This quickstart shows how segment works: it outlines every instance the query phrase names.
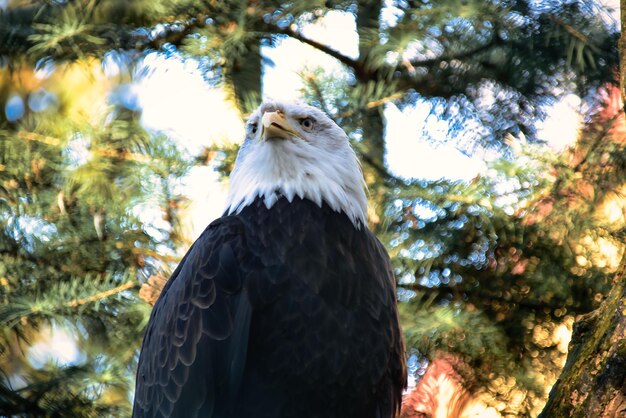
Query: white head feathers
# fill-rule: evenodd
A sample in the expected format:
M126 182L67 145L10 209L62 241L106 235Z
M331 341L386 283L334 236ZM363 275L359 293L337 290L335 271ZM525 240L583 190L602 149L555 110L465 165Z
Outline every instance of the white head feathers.
M344 131L320 110L305 104L265 101L248 119L246 138L238 154L234 169L230 177L230 189L227 200L226 211L230 214L239 212L259 197L263 197L266 207L270 208L282 194L291 202L295 196L311 200L321 206L323 201L337 212L344 212L356 226L365 225L367 217L367 201L364 181L360 165Z

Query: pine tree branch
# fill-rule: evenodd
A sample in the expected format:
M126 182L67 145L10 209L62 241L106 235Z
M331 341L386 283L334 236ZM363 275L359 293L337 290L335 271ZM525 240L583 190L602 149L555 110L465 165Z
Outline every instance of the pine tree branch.
M79 53L85 55L102 56L109 50L113 49L132 50L143 52L148 49L160 50L166 43L179 47L187 36L199 29L206 27L208 15L202 14L197 16L188 18L181 23L179 18L170 16L157 17L150 23L146 23L146 30L138 31L128 27L120 32L120 25L110 23L89 25L89 35L103 40L103 42L93 43ZM38 23L42 23L42 16L61 15L64 9L77 6L71 2L60 4L39 6L33 5L10 8L5 14L0 13L0 55L13 56L26 53L36 44L31 38L39 32L33 27ZM77 56L75 48L61 44L61 48L54 58L65 59ZM156 35L150 32L150 24L155 25L159 23L164 25ZM100 20L114 22L120 16L112 16L106 20L102 15Z
M132 49L143 51L149 48L159 50L166 44L170 44L178 48L181 46L186 38L197 30L205 28L207 26L206 22L209 16L200 15L187 21L181 30L179 25L171 25L165 29L162 33L152 39L145 45L135 44Z
M103 157L114 158L129 161L139 162L149 164L147 163L160 162L160 160L147 155L114 149L101 148L93 151L98 156Z
M59 293L50 293L41 296L37 296L34 301L28 299L13 300L8 304L0 304L1 323L9 329L14 327L24 319L34 316L39 316L53 318L59 315L67 316L66 308L74 309L92 302L96 302L130 289L138 288L139 284L131 280L113 288L105 290L89 296L73 299L67 302L59 304L56 300L59 298ZM62 283L57 291L62 295L67 290L62 287L68 283Z
M557 16L551 14L547 17L558 26L560 26L572 36L585 44L588 42L588 37L577 30L573 27L557 17Z
M270 24L265 24L265 32L286 35L303 43L307 44L336 59L345 65L351 68L356 72L360 72L364 71L363 63L349 57L326 45L306 37L288 27L286 28L282 28L276 25Z
M75 299L69 301L58 305L51 306L47 304L29 304L31 303L22 304L23 307L11 314L3 323L8 324L10 328L14 326L10 324L16 324L23 319L35 315L53 316L55 312L64 308L68 308L73 309L90 303L99 301L120 293L124 291L140 287L139 283L129 280L128 282L110 289L105 290L89 296Z
M321 88L315 77L312 75L307 75L303 78L305 78L306 82L311 86L316 97L319 103L321 108L326 114L331 115L331 113L325 99Z
M59 147L61 146L63 141L61 139L32 132L21 130L17 132L17 137L18 137L24 140L29 141L37 142L52 146Z
M371 101L366 104L366 108L368 109L372 109L380 106L391 101L393 101L402 98L404 95L404 93L395 93L377 100Z
M4 416L15 416L27 414L30 416L45 416L45 411L34 401L22 396L20 396L18 391L12 390L4 385L5 384L0 383L0 413Z
M471 49L460 52L456 54L453 54L430 59L422 60L410 60L409 63L413 66L431 66L438 65L443 62L448 62L454 60L460 60L471 57L475 55L490 49L495 46L500 45L503 41L498 35L494 35L490 41L484 44Z
M553 310L565 308L562 304L554 304L536 301L526 300L516 300L508 299L495 293L489 293L483 296L478 297L474 292L472 297L468 298L474 303L481 300L490 301L495 300L508 305L516 305L519 307L534 310L542 310L546 309ZM444 294L451 294L460 300L465 300L461 295L470 293L451 285L440 285L431 287L422 285L417 283L411 283L409 284L399 284L398 286L406 289L430 294L435 293L443 298ZM587 311L578 310L574 307L567 307L568 312L576 314L587 313Z
M91 151L96 155L100 157L115 158L130 161L145 163L161 162L159 160L147 155L128 151L113 149L99 148ZM17 136L22 139L28 141L37 142L56 147L60 147L64 145L62 139L27 131L22 130L17 132ZM1 165L0 167L0 171L3 171Z
M386 103L402 98L404 95L404 93L398 92L382 98L376 100L370 101L365 104L365 109L372 109L380 106ZM354 109L349 109L338 116L343 118L348 117L353 116L355 112ZM331 114L332 112L329 111L325 113Z
M138 255L146 256L161 260L167 262L178 262L182 259L177 256L162 254L156 251L144 248L138 249L140 248L132 248L131 251L133 254Z
M323 52L336 59L351 69L357 78L361 83L365 83L369 81L380 82L389 82L389 74L394 74L393 78L399 82L398 86L400 90L404 91L412 89L424 96L434 96L447 98L463 92L462 89L452 90L449 85L440 85L434 82L427 80L417 80L405 66L397 66L383 65L375 69L367 67L365 62L348 57L333 49L328 46L305 37L296 31L289 28L281 28L275 25L270 24L266 24L262 30L270 34L280 34L285 35L309 45ZM457 59L489 49L494 44L487 44L480 47L475 50L465 51L457 56L433 59L431 65L435 65L439 62L457 58ZM421 65L429 65L429 61L422 61Z
M409 61L407 66L394 66L384 65L376 69L368 69L362 60L356 60L342 54L329 46L308 38L289 27L283 28L271 23L265 23L261 30L270 34L282 34L309 45L330 56L352 69L359 80L363 82L372 81L388 81L388 74L401 73L397 76L403 90L414 88L419 94L446 97L451 96L458 92L452 91L434 90L427 81L417 80L410 72L410 66L424 66L431 67L447 61L464 59L488 50L503 43L502 39L495 34L490 41L477 47L451 55L443 56L427 60L419 60Z
M85 298L75 299L66 303L65 306L72 308L78 307L89 303L104 299L124 291L134 288L139 286L133 281L129 281L116 287L96 294Z

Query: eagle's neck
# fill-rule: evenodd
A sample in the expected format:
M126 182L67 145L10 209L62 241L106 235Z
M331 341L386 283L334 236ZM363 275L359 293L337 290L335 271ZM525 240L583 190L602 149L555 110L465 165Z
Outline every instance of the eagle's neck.
M323 201L337 212L344 212L358 229L367 222L367 201L362 173L357 158L351 149L334 153L319 150L320 155L312 155L311 147L306 147L296 142L286 141L267 141L246 156L244 163L233 171L226 207L227 214L237 213L250 204L258 197L263 198L265 206L270 209L281 195L291 202L296 196L313 201L321 208Z

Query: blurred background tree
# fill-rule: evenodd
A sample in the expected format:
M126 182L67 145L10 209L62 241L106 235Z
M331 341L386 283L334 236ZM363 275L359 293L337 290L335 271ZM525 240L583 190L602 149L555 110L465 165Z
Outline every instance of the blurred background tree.
M174 189L176 179L184 174L189 163L167 137L148 134L139 124L137 112L108 102L105 97L115 84L104 77L99 62L87 59L78 63L60 64L48 76L27 66L5 67L0 74L2 90L0 100L4 104L0 122L0 282L1 289L0 318L2 322L0 368L0 414L7 416L121 416L129 413L128 397L133 381L133 362L150 309L136 294L139 284L150 276L166 271L171 261L176 259L178 240L175 218L179 201ZM53 356L35 358L29 346L61 344L54 349L63 357L70 356L71 366L60 366Z
M626 410L626 364L625 360L626 334L626 259L623 251L619 268L613 277L610 291L598 309L580 317L575 324L566 363L556 383L552 388L547 402L540 416L545 417L558 416L585 417L589 416L610 417L623 415ZM626 1L622 0L620 4L621 15L620 60L620 90L613 89L607 97L607 106L600 118L605 126L604 144L594 141L590 146L604 148L601 160L595 163L605 167L608 160L616 162L623 153L623 145L626 132L626 119L624 115L624 98L626 98L626 14ZM612 196L604 207L604 216L612 219L612 231L614 236L623 239L624 233L624 209L623 199ZM618 196L623 197L624 186L620 185L617 190ZM610 172L621 172L615 167L611 167ZM617 154L618 159L609 157ZM606 181L598 181L601 186ZM605 179L605 175L596 178ZM611 185L616 183L610 180Z
M210 86L226 91L242 118L263 96L262 73L273 65L264 53L289 37L319 50L343 64L340 73L317 67L304 72L303 98L327 111L347 132L362 160L371 198L370 226L388 247L394 261L411 371L419 386L408 398L404 414L460 414L479 403L484 416L537 416L562 366L573 319L596 308L607 294L623 248L623 133L613 125L624 111L614 100L617 62L617 30L602 4L586 1L333 1L321 2L148 0L50 1L8 0L0 4L0 54L3 64L0 100L5 114L0 115L1 293L0 414L58 415L71 410L73 416L127 415L136 353L150 306L137 296L141 284L161 282L186 244L180 232L182 195L178 186L189 167L210 160L225 175L231 170L237 146L216 143L193 157L177 142L145 129L140 122L141 107L126 94L144 74L142 60L155 51L167 59L194 60ZM398 109L427 108L430 122L443 122L444 134L424 128L420 140L453 145L469 155L490 155L489 168L470 181L429 181L395 176L385 157L389 124L384 110L392 106ZM580 96L584 121L577 144L560 156L538 140L537 127L551 105L570 93ZM305 35L302 29L337 11L353 14L358 36L358 55L351 56ZM49 330L67 330L78 343L79 353L69 364L34 364L28 350ZM456 395L445 401L438 386L441 378L452 378ZM113 60L121 70L114 77L103 75Z

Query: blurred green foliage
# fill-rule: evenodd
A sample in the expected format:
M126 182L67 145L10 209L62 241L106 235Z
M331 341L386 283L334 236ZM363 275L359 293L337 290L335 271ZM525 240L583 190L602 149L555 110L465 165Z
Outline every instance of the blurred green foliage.
M0 279L1 283L0 324L0 366L3 372L0 381L0 410L2 415L55 416L123 416L129 413L128 393L133 387L135 358L143 328L150 312L149 305L137 297L136 288L151 275L170 270L169 258L175 258L179 240L171 222L159 220L173 210L168 203L177 198L174 189L176 180L186 173L191 161L166 137L147 133L140 125L138 114L120 106L107 105L104 96L86 110L80 102L81 96L100 95L101 91L78 90L69 92L64 88L93 85L91 70L100 71L98 66L86 65L80 69L70 66L48 79L39 80L29 67L2 72L4 90L0 103L6 103L13 97L29 100L40 91L50 89L51 100L45 108L36 111L29 107L14 121L0 118ZM38 332L52 327L63 330L74 337L81 354L66 367L52 359L44 365L32 364L27 348L42 339ZM18 91L29 85L38 86L35 91Z
M623 134L614 126L624 115L612 98L617 56L617 32L597 2L565 1L335 1L319 2L147 0L65 1L10 0L0 13L0 58L4 66L0 83L0 163L0 299L1 347L0 415L23 414L89 416L127 416L135 356L150 307L138 298L137 288L150 277L167 274L181 247L179 209L182 202L174 187L191 165L214 159L223 175L232 169L237 146L213 146L197 157L189 156L165 136L143 130L139 110L105 99L115 85L131 82L132 69L150 52L198 60L208 82L227 89L243 115L256 105L262 95L262 47L271 47L290 36L334 57L345 66L339 74L319 68L303 73L305 99L327 111L347 132L362 161L371 196L370 226L389 248L398 280L398 296L412 364L422 364L444 353L456 354L467 367L460 371L467 389L491 393L494 404L508 402L506 387L515 387L525 396L513 413L520 416L536 415L564 359L553 335L560 326L571 325L572 317L594 309L606 294L623 240L623 220L607 217L605 209L621 196L624 165ZM487 150L498 155L483 174L468 182L406 179L392 175L385 163L384 108L389 102L403 109L428 104L432 116L447 123L446 139L422 132L422 141L448 141L468 153ZM577 145L559 156L537 141L537 125L550 105L569 92L583 97L586 120ZM73 365L48 364L37 369L20 353L38 339L38 330L52 322L72 330L84 355ZM302 35L301 28L337 10L355 14L360 56L352 58ZM116 79L103 77L78 85L68 68L96 66L113 51L126 71ZM45 83L33 73L56 67ZM105 86L86 95L85 85ZM36 97L48 105L33 106ZM74 104L83 95L88 104ZM105 107L89 107L94 100Z

